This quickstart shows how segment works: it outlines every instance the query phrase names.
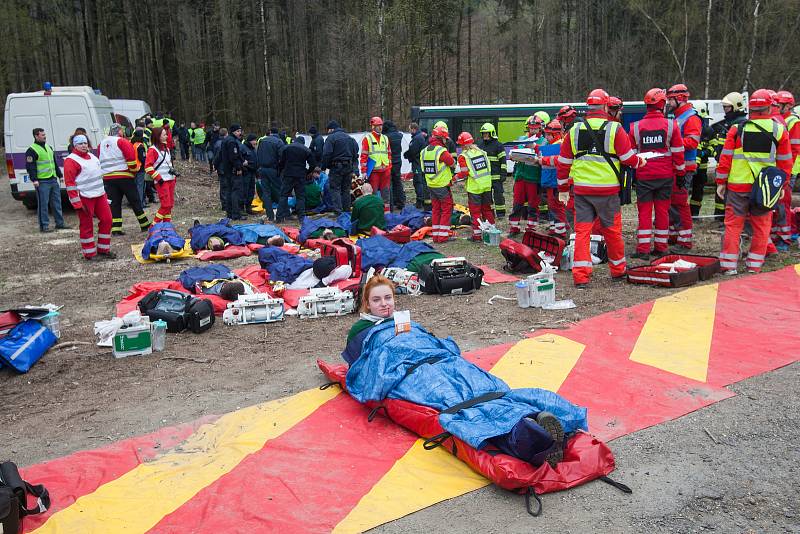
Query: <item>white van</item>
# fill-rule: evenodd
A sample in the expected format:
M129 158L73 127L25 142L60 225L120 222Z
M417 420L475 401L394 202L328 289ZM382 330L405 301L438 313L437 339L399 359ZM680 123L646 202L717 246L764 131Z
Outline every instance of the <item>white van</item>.
M136 120L151 112L151 108L145 101L139 100L117 99L111 99L110 101L116 114L123 115L129 120L132 125L135 125Z
M107 134L109 127L114 121L114 111L109 99L87 86L64 86L36 92L8 94L5 107L4 126L7 171L9 176L12 196L31 209L35 208L37 203L35 191L25 167L25 153L33 142L32 129L44 128L47 135L47 141L55 150L57 164L63 169L63 161L66 156L69 139L77 127L85 128L92 147L96 150L100 142ZM62 191L64 185L61 179Z

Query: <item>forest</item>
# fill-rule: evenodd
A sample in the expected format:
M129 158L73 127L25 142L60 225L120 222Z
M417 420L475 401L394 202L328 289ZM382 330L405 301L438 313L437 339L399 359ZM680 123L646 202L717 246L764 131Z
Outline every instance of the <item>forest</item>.
M0 21L0 94L40 89L45 80L57 85L90 85L111 98L145 99L154 111L167 112L179 120L239 122L250 128L263 129L271 120L296 131L337 118L349 130L365 129L368 116L379 115L406 123L412 105L524 103L582 100L590 88L603 87L626 100L640 100L647 88L685 82L695 97L721 98L725 93L764 87L793 90L797 86L800 49L800 3L796 0L375 0L138 0L16 0L5 3Z

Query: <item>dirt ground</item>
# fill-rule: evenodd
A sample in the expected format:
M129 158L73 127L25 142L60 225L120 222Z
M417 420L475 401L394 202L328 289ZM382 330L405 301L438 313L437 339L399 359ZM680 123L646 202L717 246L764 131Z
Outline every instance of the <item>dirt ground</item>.
M798 503L798 401L796 396L800 367L796 364L733 386L738 396L684 417L613 441L619 469L615 477L633 487L636 493L628 497L599 482L561 494L545 496L545 516L535 520L526 515L522 498L491 487L443 503L376 529L385 533L444 529L462 532L676 532L800 532L800 507ZM52 349L26 376L0 369L0 425L4 430L0 445L0 458L11 458L23 466L216 413L221 413L318 386L324 380L314 364L317 357L336 360L354 316L300 322L296 317L279 324L233 328L220 324L204 335L168 334L167 351L147 357L115 360L108 349L87 345ZM80 257L76 215L69 210L65 217L73 229L40 235L35 215L5 192L0 194L0 243L0 307L46 303L62 304L61 343L93 341L93 322L113 316L115 305L136 281L174 279L181 270L198 262L140 265L132 257L130 245L143 241L131 211L124 210L126 236L114 239L112 245L119 258L113 261L87 262ZM666 295L671 290L611 283L606 266L598 266L589 290L575 291L569 273L557 274L557 298L573 298L579 307L565 311L520 310L512 301L486 302L494 294L513 296L512 283L491 285L468 297L399 297L399 309L410 308L413 317L438 335L452 335L464 350L518 340L536 328L585 318ZM220 217L217 180L202 167L184 163L178 187L174 218L180 232L196 218L208 223ZM460 240L439 247L445 254L466 256L471 262L500 268L503 260L497 249ZM700 222L695 229L697 253L718 254L720 238L716 222ZM767 262L767 270L800 261L797 248ZM625 208L626 250L633 250L634 211ZM257 262L254 256L225 262L233 269Z

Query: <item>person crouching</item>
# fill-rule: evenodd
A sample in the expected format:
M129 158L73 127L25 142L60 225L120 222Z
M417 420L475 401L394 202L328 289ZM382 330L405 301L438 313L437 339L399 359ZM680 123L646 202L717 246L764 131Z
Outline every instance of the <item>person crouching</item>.
M481 242L481 232L478 220L481 219L494 225L495 219L492 207L492 177L490 161L487 153L477 147L471 134L463 131L457 138L457 143L462 147L462 151L458 158L460 170L457 174L457 179L466 179L465 187L468 197L468 206L471 218L472 233L470 240Z

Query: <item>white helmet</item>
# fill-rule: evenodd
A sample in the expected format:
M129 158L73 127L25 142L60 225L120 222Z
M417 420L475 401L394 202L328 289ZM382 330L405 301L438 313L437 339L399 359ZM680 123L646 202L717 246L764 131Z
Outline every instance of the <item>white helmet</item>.
M736 111L744 111L745 107L744 99L742 94L737 92L731 92L724 96L721 103L724 105L730 106Z

